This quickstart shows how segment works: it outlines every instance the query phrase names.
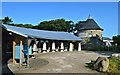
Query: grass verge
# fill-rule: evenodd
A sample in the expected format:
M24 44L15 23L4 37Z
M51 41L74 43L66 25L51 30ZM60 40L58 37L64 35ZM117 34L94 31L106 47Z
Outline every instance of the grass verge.
M110 57L108 58L109 60L109 66L107 71L105 72L108 73L120 73L120 59L116 57ZM94 70L93 64L96 62L92 60L91 61L90 63L85 63L88 65L85 67L91 68L89 69Z

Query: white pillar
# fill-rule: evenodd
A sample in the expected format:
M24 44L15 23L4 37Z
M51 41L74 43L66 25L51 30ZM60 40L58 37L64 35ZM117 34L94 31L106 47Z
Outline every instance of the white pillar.
M33 49L33 54L36 54L37 48L36 44L34 42Z
M46 42L44 42L43 45L43 53L46 53L47 48L46 47Z
M78 51L81 51L81 43L79 43L78 46Z
M37 50L36 40L33 46L33 55L35 55L31 58L36 58L37 51L38 49Z
M20 67L23 63L23 59L24 57L23 48L22 41L20 41Z
M49 46L47 52L50 52L50 48Z
M61 44L61 52L65 52L63 51L64 49L64 45L62 41Z
M73 51L73 44L71 43L70 42L69 51Z
M62 41L61 44L61 49L64 49L64 45Z
M55 52L55 42L53 42L52 45L52 52Z

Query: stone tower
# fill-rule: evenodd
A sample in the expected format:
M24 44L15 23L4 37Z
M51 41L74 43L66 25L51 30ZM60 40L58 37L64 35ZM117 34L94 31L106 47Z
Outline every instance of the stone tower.
M89 37L87 38L92 37L96 37L102 40L102 33L103 29L98 26L98 25L93 18L89 15L87 20L82 23L77 33L77 36L83 38Z
M82 49L90 50L88 49L93 48L97 46L103 45L102 36L103 29L98 26L98 25L93 18L89 15L87 20L85 21L80 21L77 27L78 27L77 30L78 30L76 35L82 39L81 44L82 42Z

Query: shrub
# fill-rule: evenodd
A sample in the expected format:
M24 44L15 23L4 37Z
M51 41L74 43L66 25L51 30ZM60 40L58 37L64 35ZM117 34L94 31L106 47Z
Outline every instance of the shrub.
M93 51L107 51L108 49L108 47L106 46L93 46L95 47L88 48L88 50Z
M120 52L119 48L117 46L113 46L107 47L109 46L100 45L102 46L96 46L89 48L88 49L88 50L93 51L109 51Z
M106 72L111 73L120 73L120 60L116 57L110 57L109 60L110 61L109 64L108 71Z
M119 51L119 48L118 47L113 45L114 46L110 46L109 49L111 51L116 51L114 52Z
M114 56L108 58L109 60L109 65L108 69L106 73L120 73L120 59L119 59L116 57L112 57ZM85 63L88 65L85 67L91 68L89 69L94 70L93 64L94 66L95 61L91 60L91 62L89 63Z

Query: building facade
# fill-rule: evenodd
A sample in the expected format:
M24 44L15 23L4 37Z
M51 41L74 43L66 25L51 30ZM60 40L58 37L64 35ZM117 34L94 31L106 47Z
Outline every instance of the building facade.
M100 27L99 26L91 16L90 15L86 21L82 21L78 24L80 25L76 27L78 27L77 30L77 34L76 35L82 39L82 43L83 47L82 45L83 48L81 49L88 49L90 46L91 48L94 47L96 44L96 46L101 45L103 44L103 40L102 35L103 29Z
M102 35L103 29L99 27L99 26L91 16L89 16L88 19L80 24L81 26L80 25L77 32L77 36L83 38L89 37L87 38L92 37L97 37L102 40Z

